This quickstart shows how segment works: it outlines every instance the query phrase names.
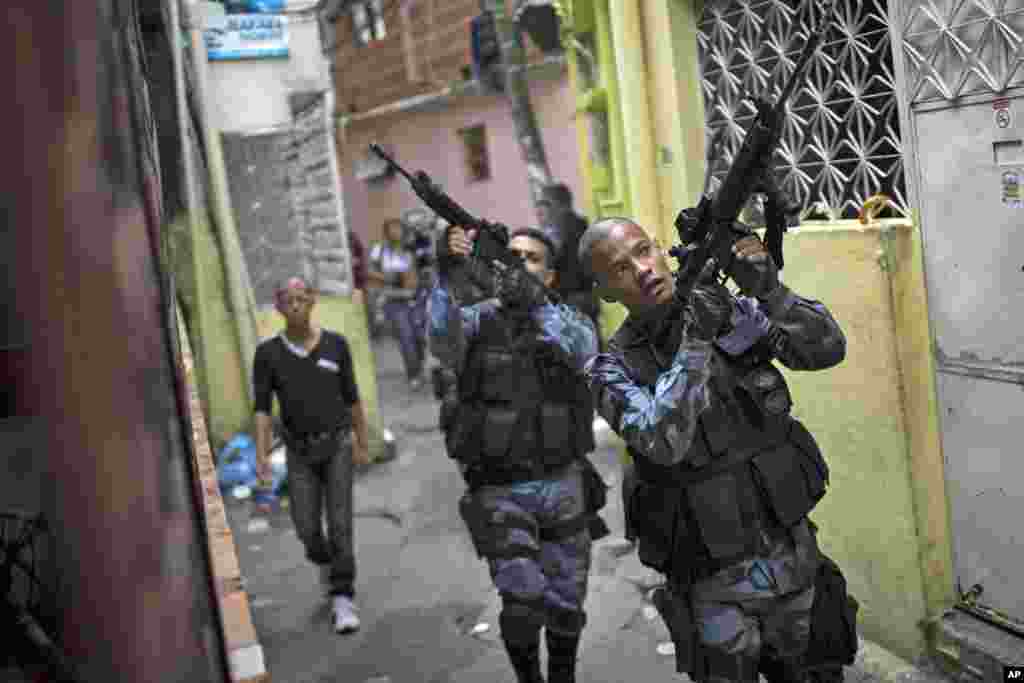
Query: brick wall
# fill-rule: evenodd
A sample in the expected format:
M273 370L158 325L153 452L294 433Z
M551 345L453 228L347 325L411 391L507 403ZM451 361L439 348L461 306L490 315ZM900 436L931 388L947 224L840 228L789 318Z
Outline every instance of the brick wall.
M349 12L343 12L335 22L336 40L333 77L337 95L339 111L346 113L363 112L391 102L439 90L452 82L463 80L463 68L471 65L468 21L479 12L479 0L415 0L409 5L408 13L411 39L408 48L411 60L415 62L418 80L411 80L407 60L407 49L403 36L403 21L399 0L383 0L386 36L365 46L357 46L353 34L353 21ZM542 59L540 51L526 38L527 60L533 62Z

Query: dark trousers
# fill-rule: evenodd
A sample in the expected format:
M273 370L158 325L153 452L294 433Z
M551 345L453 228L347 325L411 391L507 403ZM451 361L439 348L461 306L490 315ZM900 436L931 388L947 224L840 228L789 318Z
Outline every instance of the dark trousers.
M346 436L337 452L328 460L319 464L311 464L294 453L291 448L287 450L288 486L290 501L290 511L298 537L305 547L307 559L317 565L331 565L331 595L354 596L355 570L353 535L353 469L351 440ZM323 517L326 510L327 534L325 538Z
M622 500L624 516L624 532L625 538L631 541L636 541L636 534L630 512L630 500L636 487L635 465L630 457L629 462L623 465L622 478Z
M410 380L419 376L422 372L426 349L425 328L425 305L420 305L419 300L393 300L384 304L383 309L386 316L394 325L398 338L401 353L407 376Z

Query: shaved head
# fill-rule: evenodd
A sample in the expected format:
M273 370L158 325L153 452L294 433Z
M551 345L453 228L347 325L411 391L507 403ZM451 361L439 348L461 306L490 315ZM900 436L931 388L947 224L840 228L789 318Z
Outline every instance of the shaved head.
M630 226L643 230L640 226L630 219L623 217L608 217L595 222L585 231L580 240L577 254L579 262L583 267L586 275L592 278L599 279L599 274L594 270L593 258L596 248L602 243L612 238L614 228Z
M674 280L665 254L657 240L652 238L644 228L631 219L620 217L611 217L596 222L586 231L581 239L578 254L580 262L597 283L598 293L607 301L620 303L632 312L640 313L670 301L674 295Z

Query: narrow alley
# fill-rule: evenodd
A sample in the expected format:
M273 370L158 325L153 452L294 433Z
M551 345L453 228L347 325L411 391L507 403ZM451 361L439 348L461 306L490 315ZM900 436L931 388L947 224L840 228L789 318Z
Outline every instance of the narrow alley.
M485 563L476 558L456 507L464 485L452 461L448 459L436 427L437 404L427 390L409 395L396 344L386 337L375 345L382 422L399 438L396 459L364 468L355 483L357 584L362 630L351 636L337 636L331 628L329 603L323 596L315 567L306 561L286 509L278 510L268 527L250 516L250 503L224 496L253 616L271 678L276 683L515 683L498 631L499 600L488 579ZM595 544L587 605L589 619L581 648L579 681L591 683L686 680L675 674L665 626L645 597L658 578L639 563L635 552L622 552L622 517L619 481L618 450L612 436L591 456L611 488L603 515L613 534ZM847 669L847 682L896 680L938 683L947 679L910 668L870 643L863 646L857 666Z

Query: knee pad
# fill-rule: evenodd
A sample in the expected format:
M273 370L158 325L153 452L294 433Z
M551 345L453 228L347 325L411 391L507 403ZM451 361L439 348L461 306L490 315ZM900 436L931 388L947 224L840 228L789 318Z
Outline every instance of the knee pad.
M502 637L506 643L523 646L539 642L541 628L545 622L545 616L539 604L520 600L503 595L503 607L499 617L499 625Z
M583 629L586 623L586 613L580 609L569 609L558 607L550 607L547 611L547 630L570 636L579 634Z

